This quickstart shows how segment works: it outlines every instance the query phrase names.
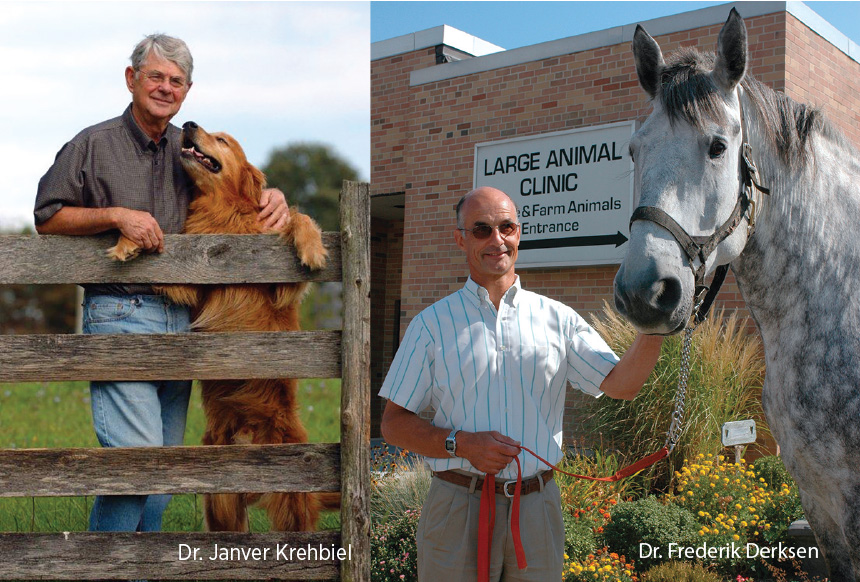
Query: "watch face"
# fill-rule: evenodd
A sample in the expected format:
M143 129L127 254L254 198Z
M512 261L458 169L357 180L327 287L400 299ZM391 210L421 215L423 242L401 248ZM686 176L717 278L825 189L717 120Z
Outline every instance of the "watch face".
M451 438L447 438L445 444L446 450L450 452L454 450L455 446L455 440Z

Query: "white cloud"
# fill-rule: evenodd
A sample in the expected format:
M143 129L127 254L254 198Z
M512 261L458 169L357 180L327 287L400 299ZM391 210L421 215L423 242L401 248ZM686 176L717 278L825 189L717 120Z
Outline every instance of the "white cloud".
M0 224L17 218L30 223L35 187L61 146L83 128L120 114L130 100L122 75L133 47L146 34L159 31L185 39L195 57L194 85L174 123L192 119L206 127L226 131L242 140L251 161L261 166L270 151L291 141L326 142L348 159L366 180L369 176L369 68L370 10L368 2L69 2L65 3L7 2L0 4L0 54L4 54L4 83L0 93Z

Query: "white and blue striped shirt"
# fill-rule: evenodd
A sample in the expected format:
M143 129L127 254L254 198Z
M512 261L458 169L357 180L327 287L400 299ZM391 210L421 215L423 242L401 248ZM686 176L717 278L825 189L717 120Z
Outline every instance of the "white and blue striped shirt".
M423 310L410 323L380 391L380 395L415 413L432 406L436 412L431 422L435 426L476 432L495 430L516 440L554 464L561 459L562 425L567 383L596 398L602 395L599 385L619 360L599 335L572 309L559 302L522 289L518 278L503 297L498 312L490 300L488 292L469 278L464 288ZM433 472L457 468L478 473L467 460L459 458L425 459ZM520 456L524 477L547 468L530 454L522 452ZM497 477L505 479L516 479L516 463L510 463Z

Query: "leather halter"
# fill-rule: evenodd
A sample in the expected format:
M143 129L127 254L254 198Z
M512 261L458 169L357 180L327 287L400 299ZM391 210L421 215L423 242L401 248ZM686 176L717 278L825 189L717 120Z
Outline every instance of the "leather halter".
M668 213L654 206L639 206L633 212L630 221L631 228L634 221L641 220L651 221L669 231L689 259L689 265L695 279L694 302L694 315L696 324L703 322L728 272L728 264L717 266L710 286L705 284L706 264L707 259L722 241L731 235L746 217L748 221L749 235L753 233L755 222L755 203L752 197L752 189L754 188L767 195L771 191L756 182L757 169L752 160L752 149L747 140L746 124L740 97L738 94L741 120L742 144L740 151L740 164L741 181L736 205L727 220L711 236L691 236ZM694 265L696 258L701 262L697 269Z

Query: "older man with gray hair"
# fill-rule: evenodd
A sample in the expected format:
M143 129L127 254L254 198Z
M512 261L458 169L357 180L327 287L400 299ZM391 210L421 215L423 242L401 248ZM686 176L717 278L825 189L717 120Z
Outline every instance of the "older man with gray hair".
M169 122L178 112L192 85L193 58L184 41L158 33L144 38L133 50L130 66L125 69L125 81L133 100L122 115L83 130L61 149L50 169L39 182L34 212L37 231L41 234L88 235L117 230L149 252L163 252L165 234L181 233L192 193L192 184L180 165L180 129ZM101 445L107 447L162 446L183 444L191 381L155 381L151 382L92 382L90 387L94 426ZM118 285L84 285L83 332L97 334L136 333L176 333L189 331L189 310L155 293L151 285L138 284ZM159 531L169 495L144 496L97 496L90 518L90 531ZM275 189L263 191L259 219L267 228L280 229L290 218L283 193Z

